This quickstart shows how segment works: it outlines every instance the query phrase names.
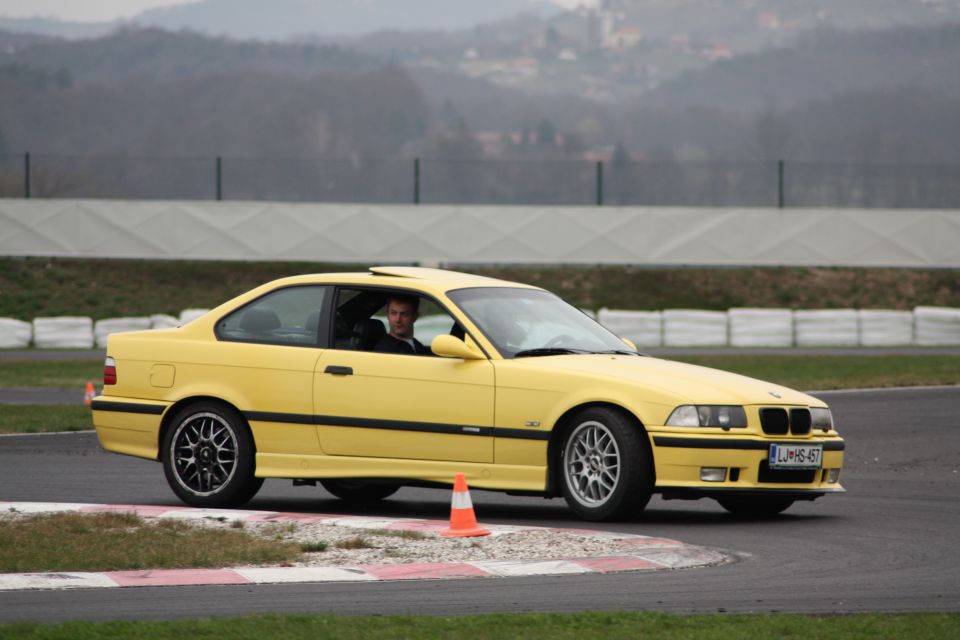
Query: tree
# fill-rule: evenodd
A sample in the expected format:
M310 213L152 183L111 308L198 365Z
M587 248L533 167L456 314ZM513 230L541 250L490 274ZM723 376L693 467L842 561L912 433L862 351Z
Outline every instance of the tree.
M552 149L556 147L556 129L551 120L547 118L543 118L537 126L536 141L538 147L548 149Z
M630 163L631 159L630 154L621 139L617 143L612 156L611 161L612 166L616 168L625 168Z

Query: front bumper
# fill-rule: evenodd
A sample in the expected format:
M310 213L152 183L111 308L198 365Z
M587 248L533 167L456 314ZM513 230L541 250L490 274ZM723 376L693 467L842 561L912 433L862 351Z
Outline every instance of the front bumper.
M651 438L657 473L656 491L666 499L685 499L764 496L769 497L791 497L798 500L811 500L829 493L841 493L845 491L839 482L844 460L845 443L842 438L831 436L800 438L780 438L740 436L701 436L654 433ZM823 444L822 468L805 470L782 470L770 469L767 460L772 443ZM701 472L705 469L722 470L722 480L704 481Z

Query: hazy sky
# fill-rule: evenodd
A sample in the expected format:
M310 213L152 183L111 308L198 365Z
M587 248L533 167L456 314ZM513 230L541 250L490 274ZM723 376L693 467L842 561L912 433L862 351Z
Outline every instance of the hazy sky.
M106 21L124 17L129 17L149 8L182 4L197 0L27 0L0 0L0 16L9 17L31 17L35 16L52 17L67 21L88 22ZM597 0L552 0L558 4L569 7L583 4L595 4ZM484 0L469 0L480 2Z

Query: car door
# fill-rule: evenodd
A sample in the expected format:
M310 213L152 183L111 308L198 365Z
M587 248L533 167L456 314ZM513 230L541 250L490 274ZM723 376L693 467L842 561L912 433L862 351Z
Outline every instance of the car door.
M314 410L321 445L325 453L332 455L423 460L477 462L493 462L494 370L489 360L464 361L459 359L367 351L370 345L350 348L345 340L334 338L334 347L324 352L318 360L314 378ZM455 321L437 305L428 300L417 323L418 337L428 346L433 333L451 331ZM381 321L374 317L369 322Z
M321 353L320 336L326 334L325 323L321 323L333 292L333 287L322 285L299 285L276 289L219 319L215 327L217 342L200 344L191 352L196 363L183 373L194 370L196 379L208 381L195 394L207 393L231 401L248 420L260 453L320 453L312 416L312 385L317 360ZM188 381L189 376L181 375L181 380Z

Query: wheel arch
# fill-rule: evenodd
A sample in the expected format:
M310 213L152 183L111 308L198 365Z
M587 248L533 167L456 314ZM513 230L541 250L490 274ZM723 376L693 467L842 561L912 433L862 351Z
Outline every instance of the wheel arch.
M546 493L547 497L557 497L562 495L560 477L561 469L558 463L562 447L568 433L574 426L572 417L583 410L594 408L606 408L618 412L629 420L639 429L645 431L645 426L637 415L620 404L606 401L592 401L573 406L566 410L556 421L550 435L547 448L547 478ZM654 465L653 472L655 483L656 477L656 470Z
M230 402L214 396L190 396L177 401L164 412L157 435L157 460L162 460L162 445L166 432L172 427L174 417L184 408L196 403L208 402L220 405L232 411L239 417L241 424L248 432L256 452L256 442L249 424L242 412Z

